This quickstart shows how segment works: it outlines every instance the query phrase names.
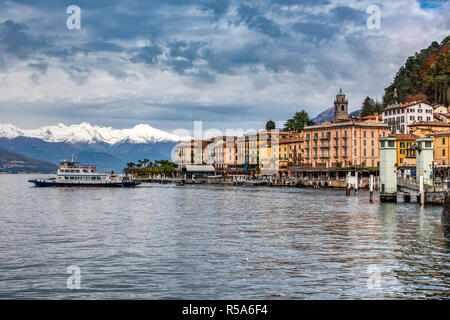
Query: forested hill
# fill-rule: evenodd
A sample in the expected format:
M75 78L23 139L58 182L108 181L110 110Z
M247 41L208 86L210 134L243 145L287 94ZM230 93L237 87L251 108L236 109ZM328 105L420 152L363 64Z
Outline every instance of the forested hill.
M404 66L401 67L397 73L392 84L385 89L385 93L383 97L383 103L385 106L389 104L406 102L410 99L415 99L414 96L422 97L433 103L448 105L450 98L450 91L449 87L450 77L450 50L450 35L443 40L441 44L434 42L427 48L408 58Z
M15 153L4 150L0 150L0 173L49 173L56 172L57 166L51 163L39 160L34 159Z

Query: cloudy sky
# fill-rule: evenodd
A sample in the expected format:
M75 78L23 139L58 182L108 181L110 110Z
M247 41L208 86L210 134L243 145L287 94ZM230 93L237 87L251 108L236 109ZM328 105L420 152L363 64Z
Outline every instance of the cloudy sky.
M161 0L157 1L73 0L8 1L0 0L0 121L7 121L26 129L61 122L68 124L86 122L123 128L143 123L169 131L178 128L192 129L194 120L202 120L205 128L260 128L270 118L280 125L296 111L303 108L313 116L332 106L334 97L341 86L348 97L351 111L359 108L365 96L381 98L383 91L407 57L450 34L450 7L448 1L439 0L427 1L405 0L388 1L324 0L268 0L248 1L226 0ZM81 29L69 30L66 25L68 6L74 4L81 8ZM381 8L381 29L369 29L366 22L370 15L366 10L373 4Z

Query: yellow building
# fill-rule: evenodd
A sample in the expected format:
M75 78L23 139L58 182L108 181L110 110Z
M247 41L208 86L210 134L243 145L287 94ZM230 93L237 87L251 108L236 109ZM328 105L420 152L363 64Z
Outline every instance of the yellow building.
M410 134L391 134L390 136L397 138L397 167L406 166L416 166L416 157L414 145L415 142L418 137L414 135Z
M450 131L444 131L430 135L434 138L434 163L437 165L449 165L450 163Z

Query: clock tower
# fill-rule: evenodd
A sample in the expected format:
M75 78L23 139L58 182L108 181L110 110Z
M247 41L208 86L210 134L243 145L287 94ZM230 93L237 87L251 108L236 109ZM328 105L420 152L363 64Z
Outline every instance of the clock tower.
M342 91L342 87L339 92L336 96L336 98L334 102L334 121L348 119L348 100L347 100L345 95Z

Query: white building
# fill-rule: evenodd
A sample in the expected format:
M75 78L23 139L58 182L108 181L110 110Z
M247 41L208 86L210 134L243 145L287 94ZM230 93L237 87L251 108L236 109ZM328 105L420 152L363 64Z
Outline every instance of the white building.
M383 122L389 126L389 133L409 133L409 125L417 121L434 121L433 112L433 108L430 104L423 102L412 102L412 103L392 105L383 110L382 115Z

